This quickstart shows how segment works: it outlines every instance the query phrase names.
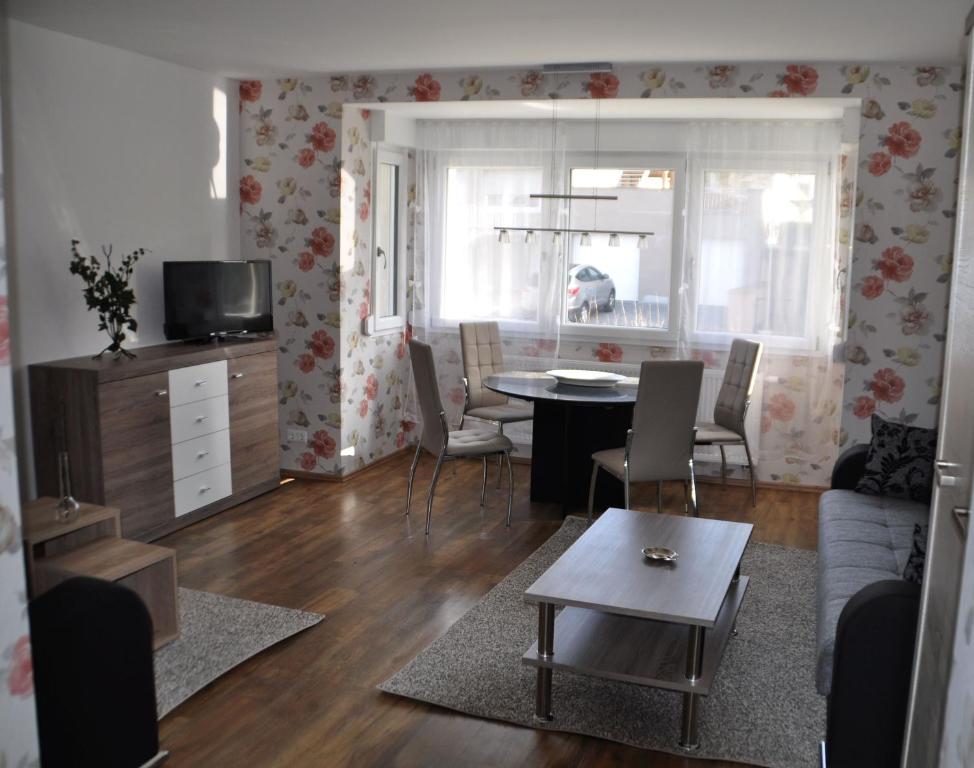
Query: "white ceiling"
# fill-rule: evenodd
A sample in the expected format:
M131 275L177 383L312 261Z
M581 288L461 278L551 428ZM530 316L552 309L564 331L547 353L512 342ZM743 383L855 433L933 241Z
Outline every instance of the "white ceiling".
M583 61L639 62L810 61L899 61L936 63L961 60L963 25L971 0L614 0L599 3L589 0L8 0L8 12L15 19L230 77L256 77L341 71L508 67L536 66L548 62Z

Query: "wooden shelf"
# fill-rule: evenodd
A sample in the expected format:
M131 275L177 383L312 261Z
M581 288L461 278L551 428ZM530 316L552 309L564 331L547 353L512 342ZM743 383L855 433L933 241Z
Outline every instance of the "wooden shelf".
M72 521L64 522L56 520L54 510L59 500L52 497L43 497L23 505L23 539L33 545L40 544L57 539L89 527L96 527L107 532L99 534L103 536L111 535L107 531L114 530L117 537L119 530L119 510L114 508L85 503L81 503L78 518ZM107 523L104 527L99 523Z
M130 574L154 564L173 557L173 550L154 545L118 538L99 539L60 555L45 558L37 564L48 569L112 581L116 581Z
M706 630L702 674L696 682L687 681L685 674L689 626L638 618L577 607L565 607L556 618L552 660L539 659L536 642L522 657L522 662L532 666L567 670L582 674L650 686L705 695L709 692L748 585L748 577L742 576L739 581L731 583L713 628Z
M158 546L120 538L100 538L65 553L36 560L34 565L38 592L44 591L65 580L77 576L86 576L119 583L132 589L142 598L152 618L154 633L154 647L159 648L179 635L176 587L176 567L174 550Z

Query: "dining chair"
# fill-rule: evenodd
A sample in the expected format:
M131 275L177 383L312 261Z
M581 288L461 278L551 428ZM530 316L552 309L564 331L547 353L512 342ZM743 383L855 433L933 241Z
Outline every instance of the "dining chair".
M625 446L596 452L592 455L593 467L589 491L588 518L592 519L596 483L599 470L604 470L624 483L624 508L630 509L630 483L657 482L657 510L661 511L661 481L680 480L684 482L685 503L691 503L694 516L699 516L693 463L694 425L703 373L703 363L699 361L645 361L641 366L632 426L628 431Z
M506 396L486 388L483 382L489 376L504 371L503 354L498 323L494 321L459 323L465 390L466 395L461 427L463 426L463 417L470 416L497 424L501 434L505 424L533 419L533 407L529 404L511 403Z
M469 416L496 424L498 433L503 434L505 424L533 420L533 404L511 403L508 397L487 388L483 382L489 376L504 371L503 352L498 323L493 321L459 323L464 375L463 379L465 395L464 407L460 423L462 430L465 417ZM501 481L501 469L499 460L497 484L499 488Z
M745 428L745 419L748 411L762 353L762 343L743 339L733 339L725 373L714 409L713 422L703 422L696 425L696 445L715 445L719 447L721 456L721 478L726 483L726 446L743 446L748 462L752 499L752 506L756 506L756 482L753 463Z
M444 461L466 458L482 458L483 472L480 505L484 506L487 475L487 457L497 455L499 459L506 458L509 484L506 526L510 527L514 487L510 455L513 446L510 440L501 433L489 430L450 430L440 396L431 346L417 340L411 340L408 344L422 422L422 430L409 474L405 515L409 514L413 483L421 452L425 449L437 458L427 498L425 534L429 536L434 493Z

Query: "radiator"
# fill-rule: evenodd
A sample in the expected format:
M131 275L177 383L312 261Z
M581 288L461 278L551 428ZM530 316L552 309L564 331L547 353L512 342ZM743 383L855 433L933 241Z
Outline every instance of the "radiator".
M704 369L696 417L697 422L712 422L714 410L724 373L723 369ZM753 464L758 465L758 451L763 383L759 378L755 385L750 407L745 422L745 429L752 452ZM621 364L603 363L596 361L576 361L560 360L557 367L573 369L602 370L628 376L638 375L638 366ZM530 458L531 422L519 422L506 426L505 432L515 444L517 456ZM727 465L747 466L746 454L742 446L725 447ZM507 370L531 370L537 368L538 360L534 358L513 357L506 361ZM719 447L701 446L695 450L695 461L720 462Z

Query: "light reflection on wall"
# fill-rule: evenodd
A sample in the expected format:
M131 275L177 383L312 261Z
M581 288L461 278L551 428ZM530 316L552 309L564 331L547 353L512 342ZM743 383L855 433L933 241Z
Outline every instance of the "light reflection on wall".
M224 91L219 88L213 88L213 118L218 130L218 154L217 161L213 167L210 184L210 199L224 200L227 196L227 97Z

